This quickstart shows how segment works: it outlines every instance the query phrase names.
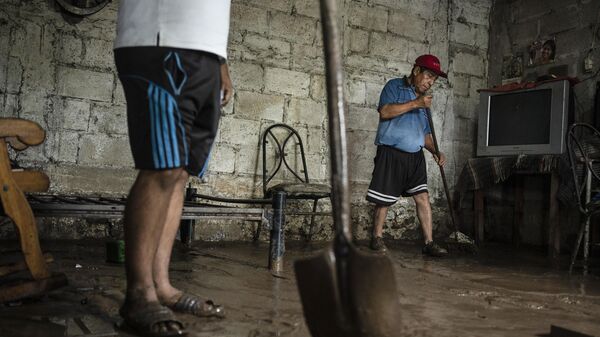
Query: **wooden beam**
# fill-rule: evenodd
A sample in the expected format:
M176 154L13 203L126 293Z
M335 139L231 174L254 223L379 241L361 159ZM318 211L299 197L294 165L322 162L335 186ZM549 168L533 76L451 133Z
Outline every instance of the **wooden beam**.
M11 172L14 180L22 192L44 192L48 190L50 182L48 176L44 172L38 171L18 171L14 170Z
M514 177L514 202L513 215L512 238L512 244L516 247L520 246L521 242L521 229L523 225L524 215L524 179L523 175L515 174Z
M4 139L0 138L0 197L5 214L12 219L18 231L22 251L29 269L34 279L38 280L48 278L50 273L41 251L36 223L30 205L18 185L13 178L8 155L7 145Z
M557 197L559 185L559 177L556 172L552 172L551 178L549 198L548 233L548 256L553 259L557 259L560 253L560 214L559 205Z
M17 118L0 118L0 138L11 137L16 137L18 143L28 145L28 146L41 144L45 138L45 132L41 126L35 122ZM23 146L16 143L17 147L21 147ZM19 148L17 149L21 150L24 148Z
M18 261L15 263L0 266L0 276L3 276L11 274L17 272L25 270L28 268L26 262L22 260L23 261ZM49 263L53 262L54 260L51 254L47 253L43 255L46 262Z
M27 281L19 284L0 287L0 303L8 302L30 297L37 296L46 293L51 290L66 286L68 282L65 274L59 273L61 274L55 274L43 279L37 280Z
M480 189L474 191L474 233L475 239L478 244L483 244L484 238L484 191Z

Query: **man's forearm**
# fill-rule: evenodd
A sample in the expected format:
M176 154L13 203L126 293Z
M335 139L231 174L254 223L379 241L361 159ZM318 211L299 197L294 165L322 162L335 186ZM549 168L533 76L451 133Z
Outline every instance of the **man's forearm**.
M385 120L387 119L391 119L398 116L415 109L420 107L415 100L404 103L395 103L387 104L380 108L379 112L380 118Z
M431 153L433 154L437 154L437 152L434 145L433 139L431 134L427 134L425 137L424 147Z

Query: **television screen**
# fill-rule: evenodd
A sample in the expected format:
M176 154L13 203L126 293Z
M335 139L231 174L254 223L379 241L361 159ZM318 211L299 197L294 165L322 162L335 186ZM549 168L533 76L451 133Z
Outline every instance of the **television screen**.
M551 106L552 92L551 88L537 91L503 94L490 97L489 126L489 131L488 146L516 145L527 144L548 144L550 139Z
M550 154L561 154L564 150L564 140L569 121L570 91L570 84L568 80L558 80L539 83L531 87L508 91L480 90L479 114L477 138L477 156L488 156Z

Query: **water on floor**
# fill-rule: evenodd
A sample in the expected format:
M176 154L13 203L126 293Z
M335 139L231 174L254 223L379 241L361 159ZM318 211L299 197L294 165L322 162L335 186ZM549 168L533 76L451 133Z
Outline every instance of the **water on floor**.
M552 325L594 336L600 336L600 278L596 275L569 277L564 270L548 263L541 253L514 250L509 247L488 247L475 256L454 255L443 259L423 258L418 246L410 244L390 244L389 256L393 262L403 310L399 315L401 326L396 336L548 336ZM184 290L216 301L226 306L227 318L223 320L197 318L179 314L191 336L251 337L268 336L309 336L303 316L292 268L292 260L313 254L324 245L309 247L288 243L283 273L273 276L266 270L268 245L247 243L196 243L191 247L176 246L171 267L171 277L174 284ZM103 242L62 241L43 243L44 250L54 255L53 270L66 273L70 285L38 299L15 302L0 307L0 337L107 336L132 336L114 327L120 323L118 309L124 297L125 281L123 265L105 263L105 251Z

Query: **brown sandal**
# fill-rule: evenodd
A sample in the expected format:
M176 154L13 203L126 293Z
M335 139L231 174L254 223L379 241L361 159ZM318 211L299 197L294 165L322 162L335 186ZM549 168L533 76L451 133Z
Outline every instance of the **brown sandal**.
M165 306L176 312L185 313L194 315L198 317L208 317L225 318L224 308L220 305L216 305L213 301L209 300L204 301L197 297L189 294L183 293L176 302Z
M137 334L146 337L173 337L186 336L187 334L182 323L176 319L172 311L168 308L156 302L149 303L141 309L128 311L123 305L120 309L119 312L123 319L123 325L120 327L126 330L131 329ZM178 325L179 329L173 329L172 323ZM162 323L166 325L162 328L158 325Z

